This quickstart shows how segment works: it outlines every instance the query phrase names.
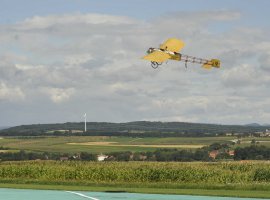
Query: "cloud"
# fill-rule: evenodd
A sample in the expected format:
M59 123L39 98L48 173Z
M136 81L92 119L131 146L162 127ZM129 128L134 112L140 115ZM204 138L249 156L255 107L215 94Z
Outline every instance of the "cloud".
M50 95L50 99L55 103L59 103L69 100L70 98L74 93L74 89L72 88L62 89L64 88L43 88L43 92L44 92Z
M101 14L86 14L76 13L78 14L66 15L53 15L45 17L35 16L34 17L25 19L23 22L19 22L16 27L19 30L29 30L46 29L56 27L56 26L67 25L75 26L79 24L80 25L104 25L102 24L111 25L133 24L136 21L132 19L124 16L116 16Z
M260 65L260 69L262 69L265 74L266 72L269 76L270 70L270 52L267 54L262 54L259 60ZM269 45L270 47L270 44Z
M0 102L4 100L7 101L15 102L17 101L24 100L25 96L25 95L21 89L17 86L13 87L15 86L9 86L4 83L1 82L0 85Z
M0 99L11 103L1 109L3 114L8 114L13 104L12 99L17 99L17 105L24 105L32 114L29 123L34 123L35 105L42 103L44 110L44 121L51 119L52 115L57 116L57 108L65 110L67 116L66 120L77 121L77 116L74 112L88 112L94 114L88 118L93 121L127 121L147 119L152 120L173 120L216 123L246 123L254 121L269 122L270 118L267 110L270 86L269 65L270 44L268 40L269 30L263 27L259 28L252 28L239 24L243 16L240 12L224 11L194 12L175 12L147 21L138 20L124 16L79 13L62 15L35 16L14 24L0 26L0 78L1 82ZM156 47L170 37L176 37L184 40L186 46L182 49L183 54L205 58L221 58L222 68L207 71L195 64L188 64L188 70L184 68L184 63L169 61L156 70L152 69L149 63L141 58L149 47ZM216 33L216 29L223 30ZM223 27L225 22L227 29Z

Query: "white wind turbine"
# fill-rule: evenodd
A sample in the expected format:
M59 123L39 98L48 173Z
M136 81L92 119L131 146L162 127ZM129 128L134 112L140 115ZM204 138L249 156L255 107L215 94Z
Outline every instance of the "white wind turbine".
M85 112L84 116L85 122L85 127L84 131L86 132L87 131L86 122L86 117L87 117Z

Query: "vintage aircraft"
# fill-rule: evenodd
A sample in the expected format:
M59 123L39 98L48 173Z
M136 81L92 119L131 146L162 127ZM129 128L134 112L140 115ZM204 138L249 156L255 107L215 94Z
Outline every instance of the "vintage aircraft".
M142 58L151 61L151 66L155 69L165 61L169 59L179 61L184 61L187 68L187 62L193 63L202 64L202 67L206 69L211 69L212 67L219 68L220 68L220 60L216 59L213 59L209 60L195 57L181 54L179 52L184 46L184 42L180 40L175 38L169 38L165 43L161 44L159 48L149 48L147 52L149 54L145 56Z

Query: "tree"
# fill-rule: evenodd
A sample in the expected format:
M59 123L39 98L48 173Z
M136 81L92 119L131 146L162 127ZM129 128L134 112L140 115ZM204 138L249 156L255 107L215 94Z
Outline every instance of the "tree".
M90 161L96 161L97 160L97 156L94 154L89 153L85 152L81 152L80 156L81 160Z
M251 142L252 145L256 145L256 140L254 139L252 139Z

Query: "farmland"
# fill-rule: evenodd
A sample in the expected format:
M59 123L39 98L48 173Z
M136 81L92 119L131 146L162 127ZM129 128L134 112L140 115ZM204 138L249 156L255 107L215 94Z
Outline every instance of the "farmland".
M121 137L97 136L60 136L58 137L6 137L0 140L0 146L1 146L16 150L22 150L42 152L53 152L70 153L79 152L83 151L91 153L101 153L121 151L153 151L159 148L175 148L190 149L199 148L206 145L209 145L215 142L225 142L233 139L233 137L204 137L192 138L188 137L174 138L173 137L167 138L143 138Z
M270 168L269 162L265 161L225 162L153 162L149 161L141 162L112 162L114 161L104 162L66 161L53 161L49 160L37 161L4 161L0 162L0 184L3 187L55 188L53 187L60 184L62 189L70 188L71 189L82 188L95 191L124 189L125 191L138 192L173 193L181 191L184 194L200 194L251 197L270 197L270 180L269 176ZM126 151L141 152L155 151L160 148L183 149L194 151L203 146L208 146L214 143L226 143L238 138L235 137L183 137L151 138L104 136L44 136L42 137L3 137L0 141L0 147L2 147L2 153L7 152L15 152L21 150L32 152L71 153L85 152L98 154L103 153ZM240 144L231 145L232 148L250 146L251 141L254 139L261 144L269 146L270 138L242 138Z
M62 185L62 189L76 187L80 186L86 190L99 190L103 188L107 190L113 190L121 188L125 188L125 190L130 191L128 188L141 188L141 192L149 192L154 189L155 192L161 189L171 189L171 191L167 190L167 193L174 193L180 190L195 190L192 194L196 194L196 190L202 190L209 193L216 194L222 189L223 193L218 195L236 196L249 196L270 198L270 192L269 190L270 178L269 174L270 168L269 162L257 161L242 162L210 163L195 162L191 163L145 162L83 162L69 161L65 162L55 161L22 161L18 162L4 162L0 163L0 184L5 186L13 183L13 187L23 187L27 186L35 188L35 185L46 188L56 185Z
M19 162L14 161L10 162L2 162L0 165L0 174L1 180L8 180L10 177L18 180L22 179L32 181L30 180L55 181L62 181L60 182L70 181L90 183L124 183L125 181L136 183L140 182L145 183L166 183L207 184L240 184L267 183L270 181L269 172L270 166L268 162L259 161L240 163L242 162L214 163L204 163L200 162L186 163L148 162L83 162L69 161L65 162L55 161L23 161Z
M79 152L83 151L91 153L101 153L125 151L130 151L134 152L143 151L153 151L159 148L165 148L192 149L200 148L203 146L209 145L213 143L223 143L228 142L237 138L233 137L195 137L197 138L186 137L150 138L117 137L115 136L58 136L54 137L5 137L0 140L0 146L8 148L11 150L23 150L39 152L49 152L70 153ZM241 144L237 145L234 145L233 149L238 146L242 147L249 146L252 138L243 138ZM256 139L261 145L270 146L270 138L259 138L261 139Z

